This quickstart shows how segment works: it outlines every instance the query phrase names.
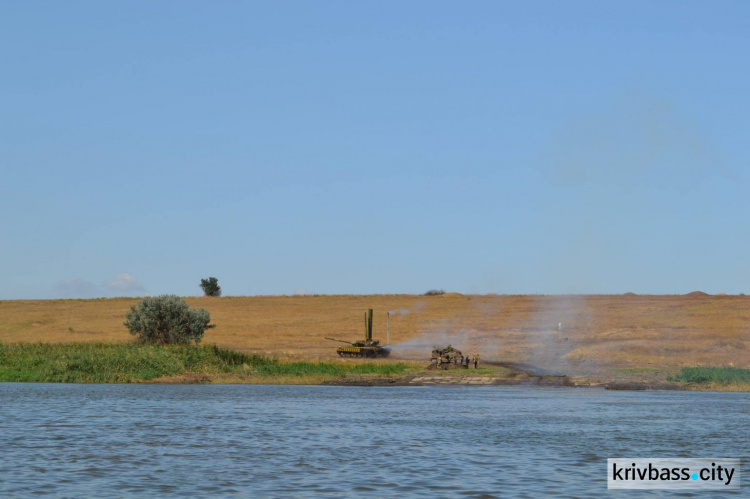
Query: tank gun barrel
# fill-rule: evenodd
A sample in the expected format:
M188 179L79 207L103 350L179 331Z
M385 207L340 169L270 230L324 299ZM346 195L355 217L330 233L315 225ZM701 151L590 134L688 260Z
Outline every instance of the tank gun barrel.
M348 341L337 339L330 337L325 337L325 339L338 342L345 343L351 345L353 345L353 343Z

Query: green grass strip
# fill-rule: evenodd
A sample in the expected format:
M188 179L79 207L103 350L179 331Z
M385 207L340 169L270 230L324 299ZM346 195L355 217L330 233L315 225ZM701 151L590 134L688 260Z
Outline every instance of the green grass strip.
M750 369L746 369L730 367L685 367L675 376L668 378L669 381L676 381L688 383L715 383L719 384L746 383L750 384Z
M160 346L129 344L24 344L6 345L0 343L0 382L54 382L77 383L127 383L145 381L165 376L179 375L187 372L208 374L229 373L242 373L272 376L284 375L289 376L324 375L342 377L349 373L358 374L397 375L406 372L407 366L403 364L361 364L309 363L303 362L283 363L275 359L259 355L250 355L209 345L200 346L190 345Z

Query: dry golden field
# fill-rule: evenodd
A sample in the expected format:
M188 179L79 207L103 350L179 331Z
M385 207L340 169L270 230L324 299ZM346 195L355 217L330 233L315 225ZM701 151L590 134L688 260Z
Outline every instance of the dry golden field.
M386 311L391 311L390 331L394 358L429 359L430 347L450 343L469 354L476 348L484 360L522 362L566 373L592 374L613 371L640 373L673 371L680 367L696 365L750 367L750 297L693 294L681 296L601 295L588 296L494 295L463 295L452 293L439 296L395 295L284 296L185 298L191 306L206 308L217 327L206 332L203 342L242 351L269 354L285 359L327 359L335 357L336 343L322 339L325 335L354 341L364 336L363 313L368 307L375 310L374 337L386 342ZM134 340L123 325L126 312L138 299L121 298L89 300L0 301L0 341L5 343L26 342L128 342Z

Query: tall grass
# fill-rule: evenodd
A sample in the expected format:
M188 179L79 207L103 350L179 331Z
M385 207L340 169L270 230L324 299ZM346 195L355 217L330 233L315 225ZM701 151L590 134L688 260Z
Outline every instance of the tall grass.
M743 383L750 384L750 369L746 369L730 367L689 367L681 369L678 374L672 377L667 380L689 383L715 383L720 384Z
M156 346L132 344L22 344L8 345L0 343L0 381L27 382L106 383L132 383L188 373L214 374L229 373L250 374L264 376L303 376L326 375L333 377L342 377L350 373L357 374L371 373L383 375L400 374L406 370L405 364L358 364L350 365L330 363L281 363L277 359L256 355L249 355L215 346Z
M228 366L237 366L241 365L256 366L262 365L271 362L275 362L277 361L261 355L253 354L246 354L232 350L220 348L214 344L212 347L203 347L206 348L211 348L214 355Z

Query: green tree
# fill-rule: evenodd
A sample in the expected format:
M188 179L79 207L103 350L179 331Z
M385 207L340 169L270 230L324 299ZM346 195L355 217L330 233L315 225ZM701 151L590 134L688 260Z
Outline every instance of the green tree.
M174 295L162 295L154 297L147 297L139 301L138 306L132 306L130 312L126 315L127 319L124 324L129 330L131 334L139 336L136 340L140 343L153 344L188 344L192 342L200 343L206 329L216 327L210 324L210 313L204 309L198 309L190 308L184 300Z
M200 286L204 292L205 296L216 297L221 296L221 289L218 283L218 279L214 277L210 277L207 279L201 279L201 283Z

